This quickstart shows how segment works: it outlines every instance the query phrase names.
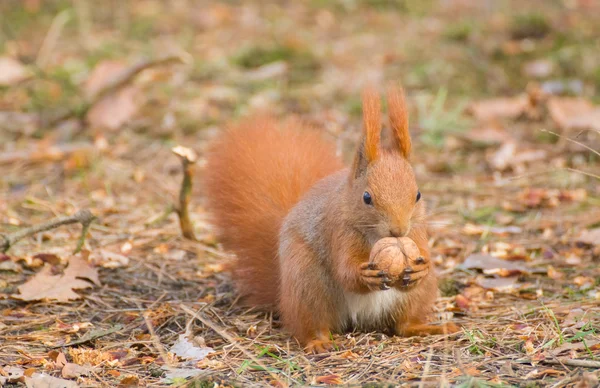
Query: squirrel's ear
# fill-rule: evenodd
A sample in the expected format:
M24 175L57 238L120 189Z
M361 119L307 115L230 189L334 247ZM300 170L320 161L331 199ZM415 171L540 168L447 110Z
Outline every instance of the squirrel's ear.
M380 153L381 119L381 102L379 94L372 88L367 88L362 92L363 124L364 127L362 140L358 148L354 163L354 176L356 177L362 174L368 165L379 157Z
M394 147L397 150L406 158L410 157L411 149L411 140L409 130L408 112L405 101L404 93L401 87L393 86L389 86L387 93L387 98L389 119L391 128Z

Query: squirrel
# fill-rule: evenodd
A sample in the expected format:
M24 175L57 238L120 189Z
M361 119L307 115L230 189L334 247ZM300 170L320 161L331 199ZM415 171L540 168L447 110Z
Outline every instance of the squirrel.
M438 293L437 280L431 263L425 219L426 210L409 159L412 148L403 88L391 86L387 92L389 126L386 145L382 145L381 97L372 87L362 92L363 134L351 168L345 168L337 155L333 144L297 120L288 120L280 125L271 117L256 117L228 128L213 141L207 152L205 173L206 203L218 238L224 248L235 253L236 258L231 270L237 289L246 303L278 313L284 327L309 351L319 353L332 349L331 331L339 333L353 329L385 331L402 336L452 333L459 329L455 324L433 325L426 323ZM371 249L380 238L391 237L410 237L417 245L426 265L423 274L407 269L403 282L392 282L385 272L368 262Z

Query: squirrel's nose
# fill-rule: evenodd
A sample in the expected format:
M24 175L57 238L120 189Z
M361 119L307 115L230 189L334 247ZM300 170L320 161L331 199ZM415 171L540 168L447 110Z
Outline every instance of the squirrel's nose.
M403 228L397 227L391 227L390 230L390 235L393 237L401 237L405 236L406 232Z

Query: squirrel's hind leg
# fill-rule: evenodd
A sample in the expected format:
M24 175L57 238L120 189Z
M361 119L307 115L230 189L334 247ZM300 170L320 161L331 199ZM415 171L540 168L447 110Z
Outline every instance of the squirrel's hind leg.
M394 330L396 334L403 337L437 335L455 333L461 329L453 323L447 323L439 325L435 325L428 323L428 317L432 312L434 303L438 293L437 280L431 271L421 282L419 286L407 292L407 297L408 303L400 308L396 317Z
M294 237L282 238L279 250L281 274L279 309L284 326L305 348L308 352L321 353L329 351L333 346L329 333L336 327L337 317L337 310L334 303L335 291L330 289L332 282L327 282L327 274L323 273L322 267L317 263L313 253Z

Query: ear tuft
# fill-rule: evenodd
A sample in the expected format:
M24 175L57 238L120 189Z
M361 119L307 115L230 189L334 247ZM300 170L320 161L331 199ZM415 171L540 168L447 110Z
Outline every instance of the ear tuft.
M387 92L388 112L395 145L402 155L406 158L410 157L411 149L411 141L409 129L408 111L406 105L403 89L397 86L390 86Z
M365 135L364 148L364 152L368 162L371 163L379 157L380 150L381 124L381 103L380 96L374 88L370 87L364 89L362 95L363 119Z

